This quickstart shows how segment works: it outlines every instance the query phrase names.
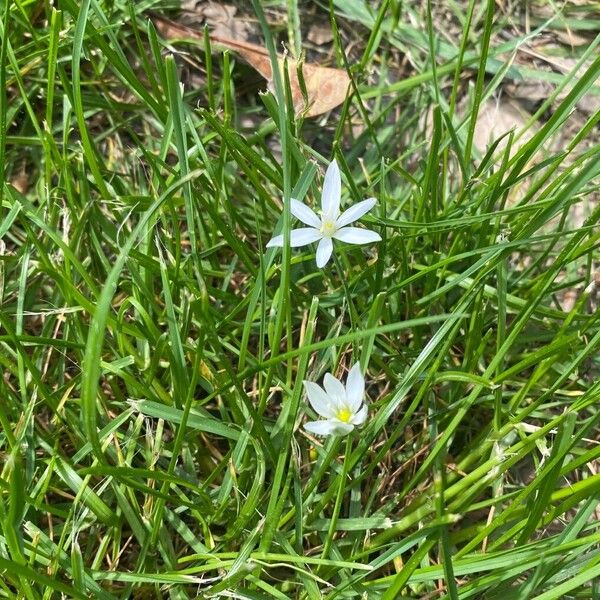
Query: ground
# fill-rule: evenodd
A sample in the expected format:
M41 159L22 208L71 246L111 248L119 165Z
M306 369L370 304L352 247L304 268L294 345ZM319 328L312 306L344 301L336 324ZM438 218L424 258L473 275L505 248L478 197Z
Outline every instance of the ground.
M600 75L598 6L591 4L362 1L116 2L7 3L3 8L0 55L0 159L5 177L0 199L0 462L0 596L7 598L307 598L507 598L539 600L600 597L598 432L600 387L599 259ZM326 172L335 158L341 172L341 211L371 197L377 203L352 226L377 233L382 240L357 246L334 239L333 256L322 269L315 264L316 245L266 248L273 235L303 226L291 213L291 197L320 211ZM365 380L366 421L346 435L313 435L303 424L323 418L307 399L305 380L324 386L328 401L335 402L333 376L344 384L356 363ZM336 412L349 424L354 410L345 406Z

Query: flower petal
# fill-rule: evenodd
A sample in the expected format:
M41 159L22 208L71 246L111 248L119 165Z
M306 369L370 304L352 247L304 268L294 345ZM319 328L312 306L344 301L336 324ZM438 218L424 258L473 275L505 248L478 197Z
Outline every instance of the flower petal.
M365 404L351 419L351 424L356 426L361 425L365 422L367 417L368 412L368 408Z
M274 247L283 247L283 235L277 235L272 238L266 245L267 248Z
M308 381L303 381L310 405L320 416L327 418L331 418L335 416L336 410L336 406L322 388L318 384Z
M373 231L354 227L345 227L340 229L333 234L334 238L347 243L354 244L367 244L381 241L381 238L379 234Z
M331 256L333 249L333 241L329 238L323 237L320 241L317 247L316 258L316 263L319 268L324 267L329 260Z
M337 422L329 420L322 420L320 421L311 421L304 424L304 428L311 433L324 436L329 435L336 435L340 430ZM352 430L353 426L350 426L350 430L348 432Z
M341 228L359 219L376 205L376 198L369 198L369 199L359 202L354 205L342 213L340 217L337 220L336 227Z
M350 423L344 422L337 419L332 419L331 421L334 425L334 434L339 435L345 435L349 433L354 429L354 425Z
M340 381L329 373L324 375L324 388L329 397L335 402L337 407L341 408L347 404L346 399L346 389Z
M312 227L319 229L321 226L321 221L314 211L303 203L293 198L291 200L291 214L304 223Z
M335 158L329 165L325 175L321 200L321 207L324 215L329 216L332 220L336 220L339 214L339 210L341 195L341 175Z
M319 230L311 227L307 228L301 228L290 231L290 247L297 247L305 245L316 241L320 239L322 235Z
M363 401L365 385L365 381L360 369L360 364L357 362L352 368L349 373L346 382L346 386L345 388L348 405L352 412L356 413L360 407Z

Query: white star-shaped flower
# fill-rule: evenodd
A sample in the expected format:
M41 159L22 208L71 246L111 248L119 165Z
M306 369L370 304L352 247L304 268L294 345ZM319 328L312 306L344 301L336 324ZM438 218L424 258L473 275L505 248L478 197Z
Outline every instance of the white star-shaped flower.
M329 373L324 376L324 389L317 384L309 381L303 381L311 407L325 420L307 422L304 426L307 431L319 435L345 435L351 432L355 426L362 425L367 417L367 406L363 404L365 382L360 369L360 364L356 363L349 372L345 387L339 380Z
M324 267L331 257L333 249L333 239L352 244L366 244L381 241L380 235L374 231L347 226L360 218L375 206L376 198L370 198L360 202L340 214L341 186L341 178L339 168L335 159L329 165L325 175L321 201L321 215L319 216L310 208L296 199L291 199L291 214L309 226L290 231L290 247L298 247L314 242L319 241L316 254L316 263L319 268ZM283 247L283 235L276 235L267 243L267 247Z

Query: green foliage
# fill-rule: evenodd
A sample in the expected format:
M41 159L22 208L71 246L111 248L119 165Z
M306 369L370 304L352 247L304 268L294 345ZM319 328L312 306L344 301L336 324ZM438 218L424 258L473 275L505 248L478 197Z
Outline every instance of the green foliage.
M531 75L512 59L530 35L499 42L494 33L502 28L493 3L448 4L463 28L456 48L439 31L431 5L334 1L321 17L332 22L334 52L353 77L352 94L338 111L308 122L290 112L289 79L276 76L273 95L243 95L235 55L211 52L210 42L195 46L161 40L146 11L168 9L160 4L63 0L58 11L48 3L5 3L0 34L0 161L4 170L0 211L0 448L0 596L7 598L249 598L482 598L548 599L600 597L598 426L600 322L597 284L600 153L597 112L572 130L573 110L586 94L597 94L600 58L556 80L558 92L531 117L529 138L512 131L481 153L474 142L480 109L506 78ZM318 271L312 249L264 249L273 231L291 226L290 197L318 203L323 168L335 154L345 176L345 202L379 198L366 223L384 239L372 248L339 244L335 262ZM370 416L364 428L346 439L312 439L301 427L307 407L301 381L319 381L327 370L340 374L358 360L365 369ZM301 48L303 3L285 0L270 4L288 14L288 32L294 49ZM361 57L349 60L343 27L370 28ZM272 60L279 47L261 1L251 2ZM187 84L185 58L190 51L207 67L203 84ZM398 50L404 53L416 73L390 83ZM585 222L573 224L573 206L589 206ZM597 39L580 57L594 59Z

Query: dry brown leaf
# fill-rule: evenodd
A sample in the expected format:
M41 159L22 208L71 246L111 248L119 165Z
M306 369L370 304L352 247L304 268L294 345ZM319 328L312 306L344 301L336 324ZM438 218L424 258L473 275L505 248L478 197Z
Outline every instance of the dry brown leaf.
M556 84L539 78L530 78L525 80L518 80L503 86L507 93L513 97L529 102L533 101L546 100L556 89ZM553 72L568 75L576 66L578 61L573 58L560 56L551 52L559 47L551 46L539 49L532 54L539 63L537 67L540 71ZM600 109L600 95L596 94L597 89L591 90L580 98L576 105L578 109L587 114L592 114ZM579 68L571 84L561 91L556 98L557 103L562 101L571 91L574 85L590 65L590 60Z
M298 76L298 62L288 58L287 63L293 105L297 113L303 113L308 117L314 117L333 109L345 100L350 84L350 79L345 71L312 64L302 64L302 71L307 97L305 102ZM272 64L267 51L261 46L218 36L211 34L211 40L223 45L237 53L267 80L270 91L274 91ZM278 60L280 71L283 75L285 62L280 56Z
M508 83L504 86L504 90L513 98L529 102L535 102L547 99L553 92L555 88L551 82L538 79L531 79L529 80L519 80Z
M530 115L517 103L501 97L496 99L489 99L482 104L479 111L473 139L474 146L478 149L481 154L485 153L491 143L512 130L516 133L511 149L511 156L535 134L537 128L533 126L523 132L523 128ZM509 207L520 201L529 188L530 180L526 178L511 189L506 201ZM494 154L499 160L508 142L508 135L501 140Z
M22 194L26 194L29 189L30 182L29 178L24 170L18 174L13 177L10 181L11 185L19 192Z
M344 70L319 66L315 64L302 64L302 72L307 94L306 102L303 96L302 89L298 77L298 62L288 58L287 63L293 104L297 113L309 117L314 117L329 111L338 106L345 100L350 86L350 78ZM240 56L267 80L269 89L273 91L273 72L270 58L268 53L264 47L231 37L211 33L210 38L212 42L235 52ZM160 17L155 17L154 22L159 32L167 39L202 39L202 34L190 28ZM278 60L280 71L283 75L285 60L280 56Z
M322 45L330 43L333 39L333 33L330 27L325 25L317 24L313 24L310 28L307 35L307 39L311 42L316 45Z
M585 113L590 115L600 110L600 96L589 91L577 102L577 107ZM554 57L553 64L556 69L566 75L576 68L578 60L567 57ZM576 76L577 81L585 72L592 62L587 62L578 69ZM562 101L573 88L570 86L558 95L558 101ZM595 84L598 85L598 79Z
M480 108L475 129L473 141L476 148L483 154L491 143L511 130L517 133L521 130L529 116L521 107L510 101L502 99L488 99ZM512 149L513 153L523 144L530 139L535 132L535 128L530 128L514 145ZM506 137L500 143L496 151L500 153L507 143Z
M590 38L576 33L569 29L570 30L558 30L554 33L559 41L572 47L583 46L590 45Z
M219 2L213 2L212 1L201 6L197 6L196 11L207 19L208 24L212 26L219 23L228 23L234 18L237 11L237 7Z
M559 295L559 299L561 307L564 312L570 312L574 307L579 296L579 291L576 289L568 289Z
M222 37L230 37L236 40L245 41L248 39L248 25L244 20L235 18L237 7L231 5L214 2L209 2L197 10L199 16L203 17L210 29L212 34Z

